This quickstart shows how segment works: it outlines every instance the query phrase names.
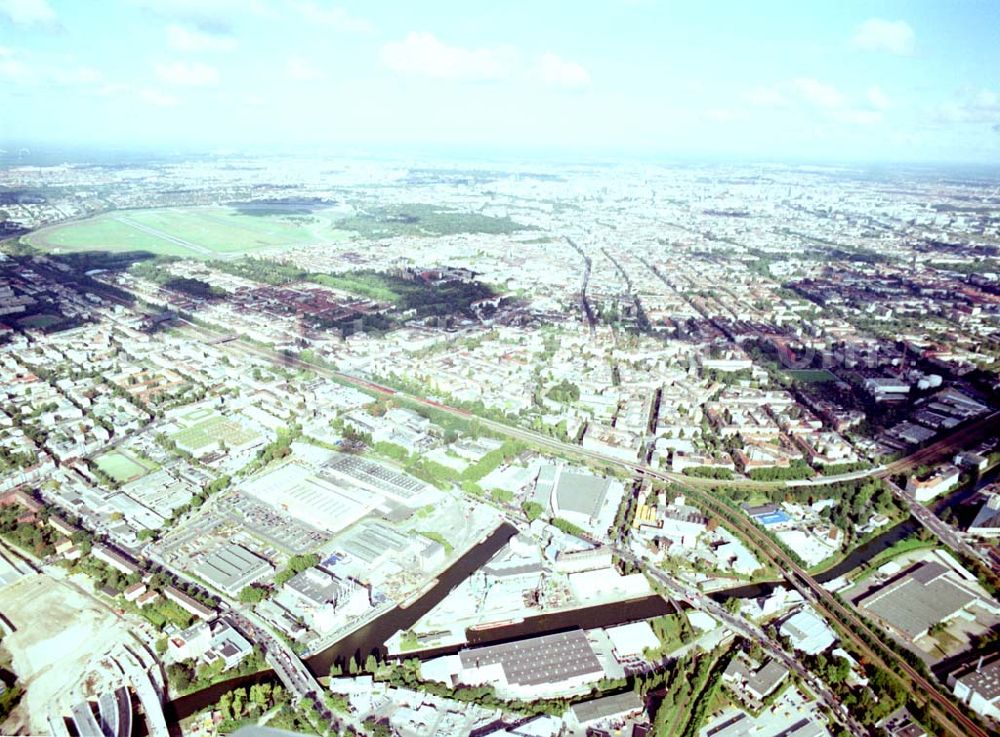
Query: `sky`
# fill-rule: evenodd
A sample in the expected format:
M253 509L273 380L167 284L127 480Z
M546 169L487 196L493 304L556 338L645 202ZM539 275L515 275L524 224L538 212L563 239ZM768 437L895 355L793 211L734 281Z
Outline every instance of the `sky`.
M433 147L439 149L578 153L831 162L1000 162L1000 2L993 0L924 1L778 0L502 0L367 0L0 0L0 145L55 145L230 150L283 146L337 150L353 148Z

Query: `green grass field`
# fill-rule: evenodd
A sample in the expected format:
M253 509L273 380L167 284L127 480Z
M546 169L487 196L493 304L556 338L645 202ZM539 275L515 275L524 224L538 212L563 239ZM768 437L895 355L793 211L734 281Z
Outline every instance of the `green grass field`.
M222 442L228 447L236 447L252 441L258 437L257 433L247 429L235 422L224 417L216 416L174 433L171 437L180 447L193 451L198 451L210 445Z
M372 207L362 211L352 217L339 220L337 224L342 229L352 231L364 237L381 239L402 236L432 236L451 235L463 233L508 234L534 229L533 227L514 222L508 217L493 217L474 212L465 212L424 204L401 204L397 205Z
M251 214L229 207L190 207L119 211L100 214L91 218L47 227L24 236L23 240L30 245L43 250L65 252L103 250L116 252L142 250L164 255L203 258L229 257L268 250L343 240L349 235L335 228L331 211L318 210L309 214L282 215L268 210L263 214Z
M98 468L119 483L127 483L141 477L153 469L128 455L118 451L112 451L96 458L95 461Z
M801 369L799 370L787 370L786 373L793 379L802 383L822 383L826 382L837 381L837 377L829 371L825 369L813 370L815 369Z
M22 327L43 329L63 322L65 317L43 313L32 315L17 320L17 324Z

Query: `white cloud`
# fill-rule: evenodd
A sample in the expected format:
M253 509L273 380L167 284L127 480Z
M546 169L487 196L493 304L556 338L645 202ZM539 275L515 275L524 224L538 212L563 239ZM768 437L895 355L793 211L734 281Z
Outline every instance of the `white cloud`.
M891 102L889 98L879 86L872 86L867 91L866 96L870 104L874 109L882 111L886 110L891 106Z
M258 17L277 17L279 11L265 0L189 0L123 0L159 18L178 23L190 28L194 27L206 33L226 35L236 25L250 15Z
M864 22L857 28L852 42L856 47L870 51L881 51L897 55L907 56L913 53L915 42L915 34L913 29L906 21L892 21L876 18L872 18Z
M874 125L882 122L883 118L882 111L861 109L834 110L832 114L834 119L840 122L855 125Z
M130 90L129 85L118 83L107 83L93 89L93 94L104 97L117 96L127 92Z
M1000 123L1000 94L993 90L983 89L976 92L967 92L958 100L945 103L937 107L932 114L932 118L935 122L944 123Z
M286 70L289 78L295 81L303 82L322 81L325 77L324 73L307 59L301 57L295 56L289 58L286 64Z
M787 104L787 98L781 91L774 87L762 86L758 86L751 89L744 95L744 99L753 106L760 107L780 107Z
M197 30L193 30L177 24L169 24L166 30L168 47L175 51L196 53L201 52L226 52L234 50L237 45L236 39L227 35L208 33Z
M366 32L371 31L373 27L371 23L364 19L355 17L342 7L321 3L314 0L298 0L292 5L306 20L313 24L326 25L341 31L358 32Z
M22 86L44 86L69 87L85 89L92 92L100 86L107 84L104 75L94 67L79 65L68 65L66 58L59 58L57 64L51 59L39 60L37 56L7 47L0 47L0 79Z
M516 52L509 47L469 48L447 45L436 38L433 34L422 32L411 32L401 41L389 42L382 47L381 58L386 67L401 74L439 79L470 81L495 81L509 78L516 63Z
M73 86L94 86L104 82L104 76L96 69L92 67L80 66L67 69L55 69L52 74L53 81L60 85Z
M705 111L704 115L707 120L719 123L729 123L743 121L749 117L746 111L738 109L720 107L722 108L711 108Z
M987 112L1000 112L1000 94L991 90L982 90L973 98L973 104L975 108Z
M50 25L55 23L57 17L55 12L46 0L0 0L0 16L6 17L12 24L25 26L38 25Z
M551 86L572 89L581 89L590 85L590 76L586 69L578 63L566 60L551 52L547 52L541 56L538 67L540 77L544 83Z
M799 78L792 81L791 86L801 99L815 106L825 108L832 108L844 106L845 98L838 90L831 86L811 78Z
M158 90L148 88L139 91L139 96L142 101L150 105L157 107L175 107L178 103L178 98Z
M33 84L36 80L37 76L31 68L13 56L8 55L0 58L0 78L9 82L20 85Z
M219 72L215 67L199 62L191 62L175 61L175 62L156 64L154 69L157 76L160 80L168 84L179 86L199 87L204 86L213 86L219 84Z

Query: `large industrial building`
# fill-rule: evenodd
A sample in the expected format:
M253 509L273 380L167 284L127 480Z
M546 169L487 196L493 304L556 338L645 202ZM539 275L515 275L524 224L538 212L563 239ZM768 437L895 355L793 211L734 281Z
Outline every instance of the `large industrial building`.
M345 529L376 508L387 512L400 506L412 509L433 502L437 497L438 491L417 479L360 457L333 452L329 460L316 464L298 456L263 473L240 486L243 492L314 527L333 532Z
M912 642L926 635L932 625L952 619L974 604L995 612L997 608L995 604L989 603L969 581L959 576L955 570L937 561L919 562L892 578L883 585L859 598L855 602L863 612L872 617L901 637Z
M262 474L242 485L241 491L302 521L319 528L335 532L352 524L377 506L381 500L367 490L355 487L341 480L329 477L317 472L307 463L296 459L281 465Z
M410 507L417 507L422 505L424 499L432 489L429 485L411 476L358 456L339 453L323 470L333 477L341 479L356 487L387 496L397 502Z
M459 671L454 675L454 682L475 685L487 683L510 695L531 699L547 695L577 691L602 678L604 671L590 642L583 631L578 629L509 643L473 648L461 651L458 656Z
M593 534L603 536L612 524L624 491L623 485L616 480L568 470L562 465L542 467L536 486L535 499L540 498L551 509L553 516L564 519Z
M950 675L947 680L957 698L978 713L996 719L1000 719L1000 652L995 652L988 656L981 656L971 663L961 667Z
M273 571L273 567L269 562L240 546L233 543L227 543L214 551L205 555L201 561L193 567L193 571L217 589L230 596L237 596L243 588L261 580Z
M351 617L358 617L370 608L369 590L351 580L343 580L320 568L313 567L301 572L288 581L282 589L277 599L277 603L301 618L316 632L325 633L343 624Z

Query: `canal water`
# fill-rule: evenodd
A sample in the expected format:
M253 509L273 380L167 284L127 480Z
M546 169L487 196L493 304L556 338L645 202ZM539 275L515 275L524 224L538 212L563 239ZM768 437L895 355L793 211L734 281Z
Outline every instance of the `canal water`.
M459 584L480 568L502 548L517 531L511 524L504 523L439 576L435 585L408 607L393 609L327 649L306 659L306 665L317 678L327 676L333 663L340 663L344 668L351 657L361 664L369 654L385 657L384 642L397 631L411 628L417 621L441 601ZM672 606L657 595L627 602L598 605L575 610L528 617L521 622L468 633L470 643L478 645L493 644L577 627L592 628L624 624L672 612ZM270 670L221 682L170 702L164 708L168 724L172 725L216 702L225 691L263 681L277 681L274 672ZM853 570L881 552L920 529L919 522L909 517L853 551L838 564L815 577L821 584L830 581ZM940 515L946 508L959 509L974 500L979 489L996 480L1000 473L999 466L980 478L936 502L933 510ZM715 592L710 596L719 601L734 597L755 598L768 595L783 582L761 582ZM424 658L457 652L457 645L420 652L420 657ZM144 720L137 719L137 726L144 730Z
M467 631L468 644L478 646L504 643L542 634L549 634L579 628L590 629L631 623L675 612L673 606L657 595L651 595L640 599L611 603L527 617L520 622L483 629ZM424 660L444 655L455 654L468 645L462 644L422 650L411 655Z
M873 557L921 529L922 525L911 516L854 550L835 566L812 577L819 583L826 583L850 572L869 561ZM1000 475L999 465L964 486L937 500L932 506L934 513L941 516L946 509L952 508L961 524L968 524L974 511L978 493L981 489L997 480ZM718 591L711 594L712 599L723 601L729 598L757 598L767 596L778 586L784 586L784 581L755 583Z
M516 528L505 522L442 573L433 587L406 608L396 607L325 650L307 659L305 663L315 677L326 677L335 661L345 666L351 657L362 664L368 654L384 655L384 642L398 630L409 628L442 600L458 585L492 558L517 532ZM164 708L168 723L176 723L216 702L226 691L259 682L277 680L272 669L252 675L241 677L218 683L170 702Z

